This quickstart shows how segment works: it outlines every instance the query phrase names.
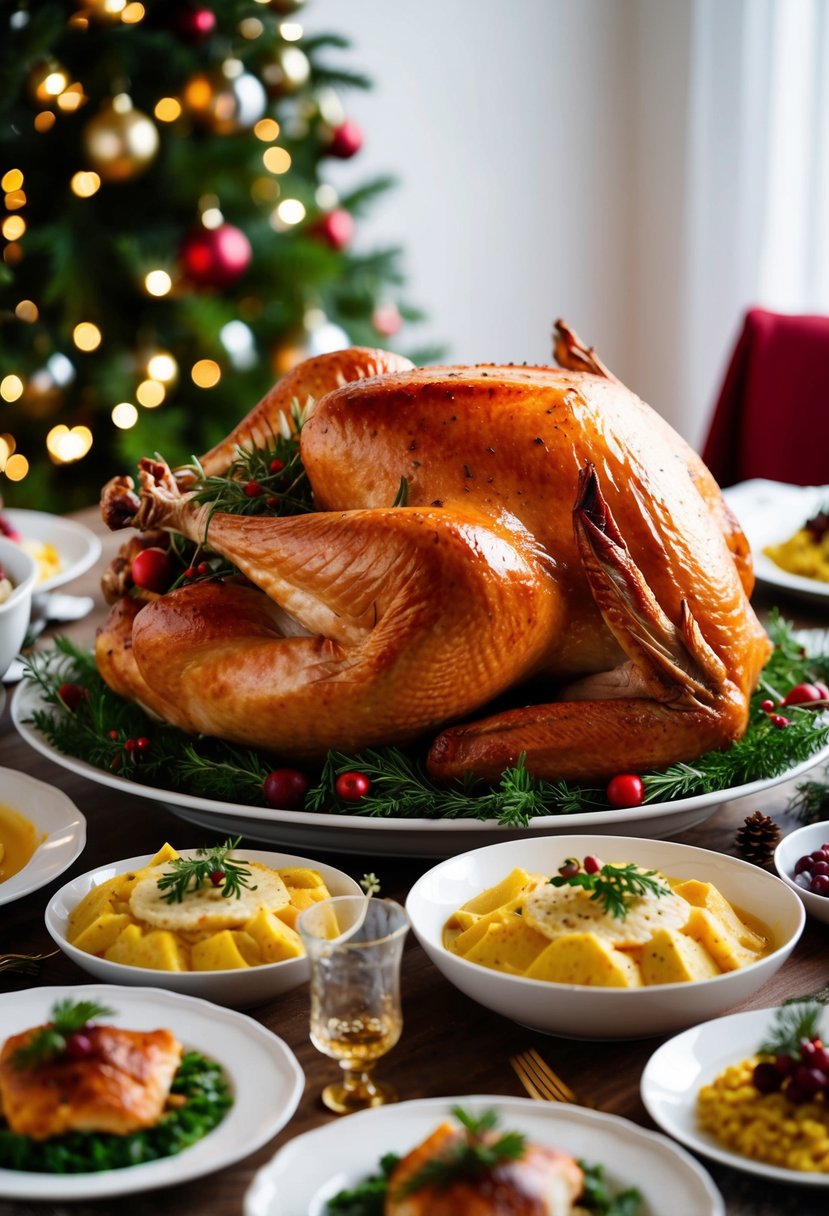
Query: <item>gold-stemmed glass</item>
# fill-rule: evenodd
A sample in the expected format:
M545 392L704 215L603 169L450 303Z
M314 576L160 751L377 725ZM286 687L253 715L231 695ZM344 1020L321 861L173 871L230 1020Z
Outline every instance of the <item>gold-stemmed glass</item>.
M373 1071L376 1060L386 1054L399 1040L403 1024L400 997L400 966L404 941L409 925L405 909L393 900L341 895L313 905L302 912L296 922L310 962L310 1037L316 1049L339 1062L344 1074L340 1081L328 1085L322 1092L322 1102L335 1113L347 1113L398 1100L393 1086L374 1080Z

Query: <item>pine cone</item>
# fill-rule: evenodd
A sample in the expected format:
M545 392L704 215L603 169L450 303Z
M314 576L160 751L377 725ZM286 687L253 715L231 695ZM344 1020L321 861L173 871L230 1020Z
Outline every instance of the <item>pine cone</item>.
M744 824L738 831L735 838L735 845L739 853L748 861L762 867L768 866L771 862L774 851L781 837L780 829L772 819L759 811L745 818Z

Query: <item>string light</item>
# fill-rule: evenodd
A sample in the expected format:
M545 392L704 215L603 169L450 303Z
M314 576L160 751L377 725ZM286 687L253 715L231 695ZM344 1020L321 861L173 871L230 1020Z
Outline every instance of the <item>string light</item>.
M33 323L37 321L39 317L39 310L33 301L26 299L19 301L15 309L15 314L19 320L29 323Z
M216 207L210 207L202 212L201 217L202 224L205 228L213 230L218 229L224 222L224 217L221 211Z
M145 9L143 4L136 2L128 3L121 14L121 22L127 24L137 24L145 17Z
M57 99L58 107L62 110L68 112L73 112L81 107L88 99L83 92L81 84L76 82L70 85Z
M148 409L154 409L161 405L164 400L166 395L166 391L163 384L156 380L152 379L146 379L137 386L136 393L136 398L140 405Z
M290 227L299 223L305 218L306 210L300 200L290 198L282 200L270 217L273 226L277 228L284 227Z
M9 445L4 436L0 436L0 471L4 470L7 461L13 450Z
M147 372L150 378L166 384L171 384L176 380L178 373L178 366L174 357L169 352L158 352L149 358L147 365Z
M253 129L254 135L263 142L271 142L278 137L280 130L279 123L275 120L271 118L263 118L256 123Z
M279 35L286 41L290 42L299 41L303 36L303 28L300 24L292 22L284 22L279 25Z
M22 188L24 181L24 174L18 169L11 169L6 172L0 180L0 187L6 192L11 192L16 191Z
M164 97L157 102L154 108L154 115L159 121L171 123L180 117L182 111L182 107L180 103L176 98L168 97Z
M77 426L70 429L65 424L59 424L50 430L46 438L46 447L52 459L57 463L65 464L74 462L83 458L91 448L93 440L92 432L85 426Z
M256 179L252 182L250 190L251 196L255 202L265 205L275 203L280 195L280 189L279 185L273 178L267 177L261 177Z
M8 211L19 209L26 205L27 199L25 192L22 190L15 190L5 195L5 205Z
M3 260L9 265L16 265L24 258L24 252L22 248L19 244L14 243L8 245L3 252Z
M96 350L100 344L102 339L102 335L100 329L94 324L90 322L81 322L73 329L73 341L78 349L85 352L90 352Z
M2 227L2 235L9 241L14 241L19 239L26 231L26 224L24 219L20 216L8 216L4 221Z
M191 369L191 378L196 386L202 388L210 388L215 386L221 378L221 369L215 361L210 359L204 359L196 362Z
M334 187L326 183L322 183L317 189L315 193L315 201L321 210L332 210L338 205L339 197Z
M286 149L279 147L270 147L263 154L263 162L266 168L269 171L275 174L281 174L287 172L291 165L291 157Z
M56 115L51 111L42 111L34 118L34 127L38 133L44 133L49 131L54 125L56 121Z
M144 283L145 289L151 296L158 297L162 297L168 294L172 287L172 280L170 276L166 271L158 269L151 271L145 276Z
M19 453L15 453L9 457L5 464L4 471L5 475L9 480L17 482L22 481L29 471L29 463L26 457Z
M23 392L24 387L23 382L19 376L13 374L9 374L4 377L0 384L0 395L6 402L13 402L19 399Z
M70 183L72 191L77 197L84 198L92 197L99 189L101 184L100 176L95 171L78 171L72 177Z
M111 417L114 425L120 429L127 430L134 426L138 420L139 414L135 406L129 402L122 402L113 407L111 413Z
M240 21L239 30L241 36L248 40L254 40L262 35L264 31L264 25L258 18L250 17Z

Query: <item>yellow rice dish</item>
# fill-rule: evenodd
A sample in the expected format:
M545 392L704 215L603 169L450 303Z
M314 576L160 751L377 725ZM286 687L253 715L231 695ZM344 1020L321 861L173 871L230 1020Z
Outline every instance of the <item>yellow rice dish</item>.
M44 542L24 539L20 542L20 547L24 549L35 561L38 571L38 582L42 583L52 578L62 571L62 559L54 545Z
M443 931L444 948L474 963L510 974L556 983L626 988L709 979L759 961L775 947L766 927L749 921L744 913L736 911L712 884L695 880L677 880L658 875L668 890L659 897L650 894L638 896L629 903L624 918L612 915L584 889L552 885L547 877L517 868L496 885L468 901L448 918Z
M167 843L144 868L120 874L93 888L68 915L67 941L86 953L124 965L167 971L207 971L243 968L283 961L306 953L295 927L299 912L314 903L331 897L320 873L304 866L275 870L258 862L244 862L255 885L243 888L239 898L223 898L220 888L207 884L196 890L188 890L181 902L165 902L157 881L180 855Z
M743 1156L783 1168L810 1173L829 1173L829 1112L822 1094L803 1104L794 1104L781 1092L761 1094L752 1082L754 1067L764 1057L754 1056L726 1068L711 1084L702 1087L698 1096L697 1111L699 1127L710 1134L723 1146Z
M789 539L779 544L766 546L763 551L774 563L787 572L803 577L829 583L829 511L825 506L811 518Z

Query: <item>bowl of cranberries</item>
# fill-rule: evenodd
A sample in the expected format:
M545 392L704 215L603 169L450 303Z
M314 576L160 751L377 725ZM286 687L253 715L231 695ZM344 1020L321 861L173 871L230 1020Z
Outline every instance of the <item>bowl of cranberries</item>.
M778 874L800 897L808 913L821 921L829 923L829 820L804 826L783 837L775 850L774 864Z

